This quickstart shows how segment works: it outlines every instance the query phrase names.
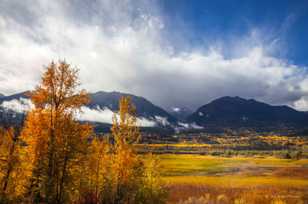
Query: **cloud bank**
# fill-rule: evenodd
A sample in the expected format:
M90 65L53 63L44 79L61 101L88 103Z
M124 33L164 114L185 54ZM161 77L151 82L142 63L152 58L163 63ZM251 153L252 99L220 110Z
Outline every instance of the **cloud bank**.
M173 46L163 34L168 28L164 23L164 18L155 2L149 1L119 1L109 0L87 1L80 0L72 1L1 0L0 5L0 92L8 94L34 88L38 82L44 66L52 60L64 59L80 69L80 74L82 86L90 91L104 90L109 91L116 90L144 96L156 104L166 108L173 107L189 106L196 108L218 97L227 95L253 98L273 104L287 104L301 110L308 110L308 79L307 68L298 66L286 60L273 57L269 51L275 42L269 45L262 43L262 34L258 34L257 28L247 38L235 40L232 47L227 47L232 55L226 55L223 49L215 43L207 42L208 46L203 49L192 47L188 50L175 50ZM89 112L92 116L96 116L96 112Z
M113 121L112 121L114 114L115 113L108 108L102 108L104 109L99 108L93 109L83 106L81 109L81 113L77 115L77 119L83 121L95 122L99 122L103 123L112 124ZM141 127L153 127L157 125L157 124L155 121L144 118L139 117L138 119L137 117L137 125Z
M14 99L9 101L5 101L0 104L0 107L6 110L15 111L13 112L21 113L25 113L35 107L29 99L21 98L19 99Z
M81 108L81 112L77 113L76 118L81 121L95 122L99 122L103 123L112 124L113 120L114 112L112 111L108 108L107 107L102 109L98 107L99 108L93 109L92 109L88 107L84 106L82 107ZM1 108L19 113L25 113L31 110L34 106L30 99L20 98L19 99L15 99L8 101L4 101L0 104L0 108ZM152 120L141 117L137 117L137 126L144 127L153 127L160 124L165 125L166 125L166 119L159 117Z

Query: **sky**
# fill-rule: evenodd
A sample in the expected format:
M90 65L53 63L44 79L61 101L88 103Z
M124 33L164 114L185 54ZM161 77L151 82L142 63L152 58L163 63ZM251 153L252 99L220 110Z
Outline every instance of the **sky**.
M80 70L79 74L82 87L90 92L103 91L121 91L145 97L154 103L168 109L172 107L187 107L194 109L222 96L238 96L246 98L252 98L275 105L288 105L299 110L308 111L308 1L296 0L292 1L238 0L213 1L207 0L83 0L22 0L0 0L0 92L6 95L32 89L40 82L40 76L51 61L64 60Z

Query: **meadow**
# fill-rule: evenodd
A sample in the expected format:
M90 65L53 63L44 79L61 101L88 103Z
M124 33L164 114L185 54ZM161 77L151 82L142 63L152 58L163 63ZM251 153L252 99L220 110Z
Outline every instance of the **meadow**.
M237 156L227 157L203 155L191 154L162 154L158 156L160 163L160 167L163 180L169 191L168 203L233 203L308 203L308 159L284 159L271 156Z

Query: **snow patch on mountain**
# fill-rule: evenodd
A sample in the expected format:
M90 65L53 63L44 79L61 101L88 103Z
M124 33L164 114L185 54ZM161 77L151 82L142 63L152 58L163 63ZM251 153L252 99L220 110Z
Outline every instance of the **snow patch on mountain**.
M171 108L173 112L180 112L181 110L181 108L176 107L172 107L174 108Z

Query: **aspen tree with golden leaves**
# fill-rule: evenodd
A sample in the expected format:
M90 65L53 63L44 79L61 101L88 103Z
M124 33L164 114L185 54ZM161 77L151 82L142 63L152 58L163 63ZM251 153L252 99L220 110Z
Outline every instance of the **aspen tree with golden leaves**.
M137 142L140 136L140 132L136 123L135 108L131 102L130 98L122 97L119 102L119 112L113 115L113 124L111 130L112 133L111 138L94 138L91 143L89 159L88 158L87 173L88 177L87 181L88 191L80 201L80 203L97 203L124 204L137 203L137 195L142 186L143 170L143 161L135 152L133 144Z
M83 90L78 90L79 83L78 80L78 70L73 68L63 60L58 63L52 62L47 68L42 78L41 84L31 94L31 99L36 108L28 114L22 136L22 137L27 142L26 151L29 156L32 166L32 174L29 179L28 194L31 198L31 202L62 203L68 202L74 194L74 177L76 169L83 154L86 154L87 148L87 138L92 132L90 125L81 124L75 120L75 116L76 112L80 111L81 106L86 104L89 100L87 93Z
M158 181L156 171L156 163L149 158L137 154L134 147L141 135L137 122L136 110L129 97L124 97L119 100L119 112L114 114L110 137L105 135L101 138L93 134L92 126L77 121L76 115L89 100L87 93L82 90L78 90L78 84L77 70L72 68L66 62L50 63L42 77L42 82L30 95L34 107L28 113L21 132L18 138L13 129L1 130L0 147L0 157L1 161L0 168L1 196L9 195L3 201L7 202L44 203L56 204L69 203L109 203L114 204L163 203L162 187Z
M103 172L107 175L101 176L105 178L103 182L104 189L109 189L109 192L102 190L101 191L99 198L100 203L122 204L150 203L150 199L153 201L159 201L158 203L164 202L164 197L161 193L152 194L152 198L147 189L151 189L153 193L156 187L160 187L156 181L156 186L152 185L153 183L148 182L149 172L154 172L154 169L149 169L155 166L147 166L144 160L149 158L143 158L135 152L134 144L137 143L141 135L139 128L137 125L136 109L129 97L122 97L119 102L119 109L118 113L114 115L112 128L111 128L113 143L109 143L108 149L103 155L107 155L104 160L104 164L108 165ZM157 178L158 175L150 174L151 178ZM92 145L97 146L96 141ZM149 183L152 187L148 187Z
M111 168L112 159L110 149L111 151L111 145L108 137L104 136L101 137L97 136L92 139L89 149L87 161L82 174L87 176L80 179L86 178L86 181L80 182L84 184L83 185L81 190L82 198L79 203L102 203L99 201L105 200L109 200L111 185L111 177L110 177L112 169Z
M143 162L133 149L133 144L139 140L140 134L139 128L137 126L136 121L136 109L132 103L130 97L122 97L119 102L119 110L118 114L115 114L113 120L113 124L111 129L114 140L114 153L112 156L112 183L113 181L112 190L112 203L134 203L135 198L139 187L141 183L143 168Z

